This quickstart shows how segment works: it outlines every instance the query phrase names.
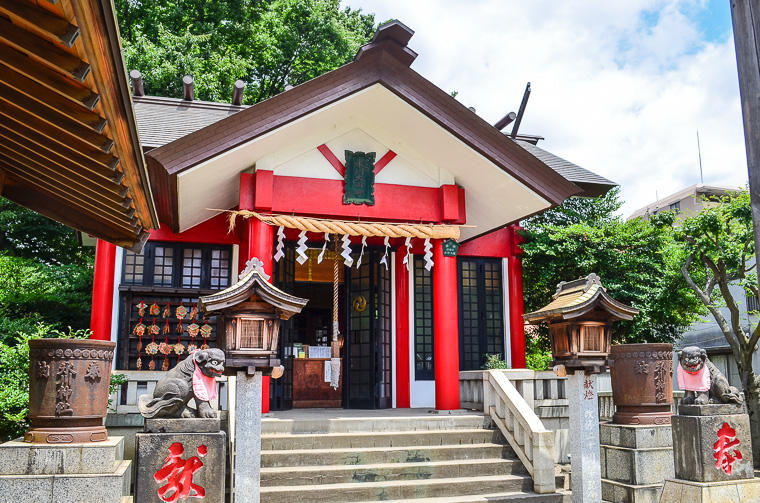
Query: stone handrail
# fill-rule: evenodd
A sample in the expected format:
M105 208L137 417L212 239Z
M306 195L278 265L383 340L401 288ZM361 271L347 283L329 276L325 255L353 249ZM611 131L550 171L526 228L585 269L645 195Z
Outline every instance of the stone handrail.
M555 493L554 448L554 433L546 428L534 412L531 404L526 401L502 371L495 370L482 372L483 407L485 412L499 429L532 477L536 493Z
M160 371L134 371L116 370L113 374L122 374L127 377L127 381L119 387L115 393L110 396L111 401L108 412L120 414L135 414L139 413L137 406L138 397L144 394L152 394L158 381L166 372ZM218 398L211 404L214 406L218 405L220 410L227 410L227 378L223 376L216 378L218 387Z
M611 421L616 410L613 400L612 393L611 391L601 391L598 393L599 405L599 417L600 421ZM670 410L675 414L677 413L678 406L685 393L682 391L677 391L673 390L673 403Z

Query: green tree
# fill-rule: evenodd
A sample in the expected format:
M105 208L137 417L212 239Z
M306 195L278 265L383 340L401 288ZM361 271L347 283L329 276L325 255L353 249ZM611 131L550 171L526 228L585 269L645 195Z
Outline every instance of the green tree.
M746 190L728 194L720 199L719 204L711 205L694 216L685 218L676 231L676 237L683 245L682 260L679 267L687 283L712 315L730 347L740 375L750 417L753 451L756 467L760 467L760 381L753 368L752 358L760 338L760 323L747 332L742 325L740 304L744 299L735 299L729 286L738 283L744 287L746 294L755 296L760 301L755 263L752 215L749 194ZM728 308L728 317L724 313L723 308Z
M0 197L0 283L4 286L0 291L0 341L12 344L18 332L32 332L37 322L45 322L60 330L70 326L77 330L89 327L94 255L92 249L80 245L73 230Z
M558 283L597 273L611 296L640 310L634 320L615 323L614 339L616 343L653 342L673 342L705 309L689 288L676 266L683 257L683 252L674 241L672 228L673 214L658 215L650 221L638 219L625 221L615 214L620 205L618 191L612 191L600 199L573 198L557 208L525 222L523 263L525 306L526 313L538 309L550 302ZM530 342L546 347L549 341L542 330Z
M148 2L129 0L115 0L127 67L142 72L146 94L182 98L181 77L187 74L194 76L196 97L203 100L230 102L234 80L241 79L247 84L243 103L256 103L282 92L287 84L298 85L350 61L360 46L368 41L374 32L374 15L346 7L341 10L339 0L159 0Z

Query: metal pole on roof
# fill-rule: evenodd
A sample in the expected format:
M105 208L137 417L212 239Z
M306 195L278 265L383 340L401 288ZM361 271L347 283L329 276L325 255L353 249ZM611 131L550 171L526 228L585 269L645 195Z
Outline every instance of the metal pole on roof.
M516 138L525 110L527 103L529 97L531 92L531 85L528 81L524 93L514 124L511 134L511 138Z
M700 183L704 185L703 175L703 171L701 155L701 149L699 135L698 129L696 132L697 139L698 153L699 160L700 178Z

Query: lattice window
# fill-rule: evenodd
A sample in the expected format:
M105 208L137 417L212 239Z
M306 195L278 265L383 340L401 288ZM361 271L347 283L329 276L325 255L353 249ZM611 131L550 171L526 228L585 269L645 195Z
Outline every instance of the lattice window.
M415 350L415 380L434 380L434 341L433 298L433 280L432 271L427 271L424 267L424 260L422 256L414 256L414 316L415 340L414 344Z
M477 370L482 368L487 354L500 354L504 359L504 333L502 277L501 260L481 258L458 258L459 283L458 281L459 294L460 366L460 370Z
M264 335L265 329L264 324L264 320L252 319L239 319L240 327L239 326L240 335L240 349L244 348L248 349L255 348L263 348L264 342Z
M173 282L174 249L172 247L156 246L154 250L153 284L157 286L171 286Z
M199 248L184 248L183 253L182 278L182 287L187 288L199 287L201 285L201 281L203 261L203 250Z
M211 252L210 279L210 286L213 288L224 288L229 286L230 260L230 254L229 250L219 249L212 249Z
M144 271L145 255L142 253L137 253L130 251L125 251L124 263L123 282L133 284L143 284Z

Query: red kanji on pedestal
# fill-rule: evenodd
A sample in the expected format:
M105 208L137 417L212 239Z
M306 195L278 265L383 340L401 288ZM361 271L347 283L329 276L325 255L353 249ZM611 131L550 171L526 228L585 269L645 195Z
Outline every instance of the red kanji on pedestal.
M592 400L594 397L594 387L593 382L590 377L584 377L584 400Z
M723 426L718 431L718 440L714 445L716 464L716 468L724 470L726 474L731 475L732 469L732 464L737 460L743 459L741 452L737 449L733 449L733 456L729 449L740 444L739 440L736 437L736 432L729 424L724 422Z
M203 499L205 495L205 489L199 485L192 483L193 475L203 467L203 462L197 456L203 457L207 454L207 448L204 444L197 448L198 455L185 460L182 457L185 449L181 443L175 442L169 448L170 453L167 457L162 468L155 472L154 478L157 483L168 482L158 489L158 495L163 502L171 503L180 499L185 500L189 497Z

